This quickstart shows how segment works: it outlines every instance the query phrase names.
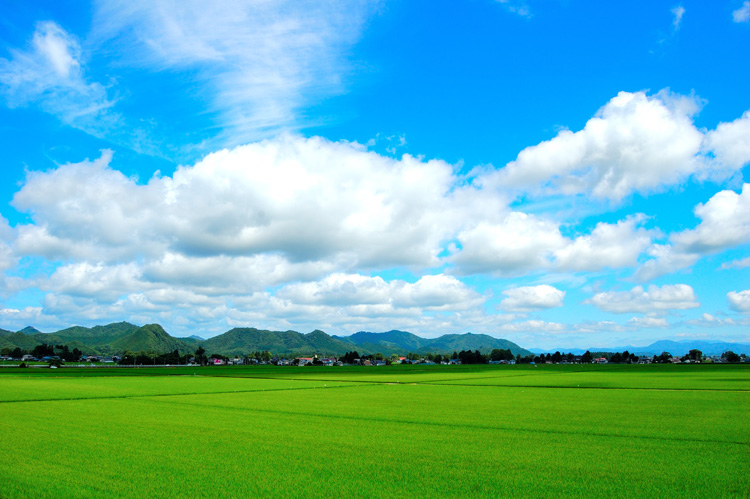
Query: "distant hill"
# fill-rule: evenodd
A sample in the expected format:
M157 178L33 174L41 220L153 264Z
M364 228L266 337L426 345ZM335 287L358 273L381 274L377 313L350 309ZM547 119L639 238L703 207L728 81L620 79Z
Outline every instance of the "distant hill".
M444 335L434 339L423 338L408 332L394 330L383 333L359 332L347 337L333 337L339 340L349 343L360 352L380 352L384 354L413 352L418 353L451 353L455 351L470 350L478 350L483 353L488 353L495 349L508 349L515 355L525 356L531 354L531 352L506 339L498 339L488 335L469 333Z
M586 349L575 348L569 349L555 349L551 350L531 349L535 354L544 353L553 353L557 351L579 355L588 350L592 352L622 352L626 350L637 355L651 356L655 355L659 355L663 352L668 352L675 356L683 356L693 349L698 349L705 355L711 356L718 355L730 350L738 354L744 353L750 356L750 344L735 343L716 341L692 340L677 341L669 340L659 340L647 346L594 347Z
M205 341L205 338L196 335L192 335L188 337L187 338L187 339L191 339L201 341Z
M120 322L102 326L96 326L90 328L75 326L52 333L65 342L77 341L92 346L103 346L113 342L131 334L137 330L138 326L132 324L127 322Z
M158 324L149 324L138 328L130 334L122 337L111 343L113 349L118 352L126 352L124 351L137 352L143 351L150 352L169 352L177 350L182 354L187 353L192 353L194 349L181 340L170 335Z
M254 351L267 351L283 355L300 354L341 355L350 349L347 344L335 339L321 331L317 330L305 335L294 331L277 331L261 330L254 328L235 328L218 336L205 340L202 345L208 353L221 353L225 355L236 354L248 354Z
M17 332L22 333L28 335L41 334L41 331L33 327L29 326L28 326Z

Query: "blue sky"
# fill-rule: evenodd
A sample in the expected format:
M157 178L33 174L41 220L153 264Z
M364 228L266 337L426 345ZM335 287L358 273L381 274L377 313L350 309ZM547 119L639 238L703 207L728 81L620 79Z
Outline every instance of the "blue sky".
M140 324L159 321L171 334L213 336L238 325L307 332L318 327L332 334L403 329L428 337L469 331L507 338L529 348L643 345L660 338L750 341L750 96L745 55L750 45L750 2L627 2L472 0L460 2L381 1L274 2L218 0L208 12L201 1L112 1L90 2L11 2L0 22L0 145L4 150L0 191L0 327L15 330L30 324L44 331L125 320Z

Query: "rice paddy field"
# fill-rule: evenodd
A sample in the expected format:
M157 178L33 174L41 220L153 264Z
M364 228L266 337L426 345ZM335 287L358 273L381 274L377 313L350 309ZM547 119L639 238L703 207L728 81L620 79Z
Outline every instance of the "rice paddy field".
M529 366L247 367L0 369L0 498L122 497L750 497L750 365L552 366Z

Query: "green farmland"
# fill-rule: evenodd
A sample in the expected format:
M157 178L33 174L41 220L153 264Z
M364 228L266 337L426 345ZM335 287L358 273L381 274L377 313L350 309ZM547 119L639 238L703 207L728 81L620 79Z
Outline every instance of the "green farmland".
M0 497L496 497L750 497L750 365L562 366L396 366L372 368L294 367L10 369L0 369L0 403L3 450L0 460Z

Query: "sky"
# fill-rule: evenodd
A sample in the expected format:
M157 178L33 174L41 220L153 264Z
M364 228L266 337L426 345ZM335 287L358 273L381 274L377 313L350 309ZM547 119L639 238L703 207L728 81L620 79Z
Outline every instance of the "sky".
M697 339L750 343L750 41L750 0L602 2L577 0L348 1L214 0L209 7L196 0L7 1L0 24L0 327L13 331L31 325L43 331L121 321L162 324L171 335L212 337L236 326L342 335L400 329L426 337L465 332L484 333L535 348L646 345L658 339Z

